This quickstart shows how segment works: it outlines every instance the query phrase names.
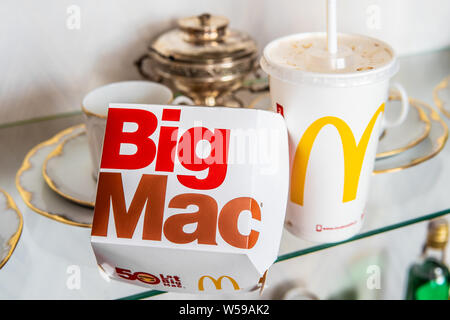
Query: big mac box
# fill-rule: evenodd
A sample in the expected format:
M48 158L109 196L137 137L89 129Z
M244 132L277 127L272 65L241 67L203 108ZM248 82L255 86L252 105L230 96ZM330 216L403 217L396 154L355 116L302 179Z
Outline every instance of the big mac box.
M151 289L180 292L201 293L247 291L257 289L262 277L277 257L284 221L288 190L289 168L287 131L283 117L276 113L261 110L214 107L112 104L109 108L99 175L91 242L99 266L112 278Z

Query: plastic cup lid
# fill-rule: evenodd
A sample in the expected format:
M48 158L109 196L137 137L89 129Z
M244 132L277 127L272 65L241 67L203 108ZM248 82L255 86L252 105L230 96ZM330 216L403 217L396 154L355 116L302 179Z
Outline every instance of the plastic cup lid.
M371 40L381 45L391 53L392 57L387 63L370 70L355 71L347 72L315 72L305 71L293 65L285 63L281 63L271 56L271 52L281 43L300 41L311 38L322 38L326 37L326 33L303 33L286 36L275 40L271 42L265 47L263 55L260 61L262 69L271 76L287 82L296 83L303 83L315 85L338 87L348 87L368 84L386 80L391 78L399 69L398 63L393 49L387 44L377 39L359 35L341 34L338 36L359 38L366 41ZM348 47L341 46L337 55L331 57L323 50L312 48L308 51L308 63L317 64L323 64L331 69L337 67L353 63L354 57Z

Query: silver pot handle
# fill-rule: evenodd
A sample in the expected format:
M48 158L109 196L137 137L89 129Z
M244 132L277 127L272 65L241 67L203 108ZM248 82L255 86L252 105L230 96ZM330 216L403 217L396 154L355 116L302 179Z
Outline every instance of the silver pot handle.
M151 81L160 82L162 81L162 78L150 73L147 73L144 69L144 64L145 60L149 59L151 57L147 54L149 53L146 53L143 55L134 62L134 64L136 67L139 73L142 77Z

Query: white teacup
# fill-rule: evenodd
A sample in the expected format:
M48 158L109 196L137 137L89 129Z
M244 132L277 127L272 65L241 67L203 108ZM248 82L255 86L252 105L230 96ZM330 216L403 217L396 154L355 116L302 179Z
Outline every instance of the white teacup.
M174 99L172 91L167 87L158 83L147 81L126 81L108 84L95 89L87 94L84 98L82 104L82 110L84 114L90 152L94 170L93 173L96 179L101 158L104 134L106 126L107 113L109 104L114 103L147 104L178 104L182 103L189 104L193 104L192 100L184 96L180 96Z
M401 107L400 112L395 119L387 119L385 116L383 119L382 126L383 132L385 128L390 128L401 125L406 119L407 116L410 108L409 103L408 95L407 95L406 91L402 85L396 82L392 82L394 83L391 83L390 87L396 90L400 98L401 102Z

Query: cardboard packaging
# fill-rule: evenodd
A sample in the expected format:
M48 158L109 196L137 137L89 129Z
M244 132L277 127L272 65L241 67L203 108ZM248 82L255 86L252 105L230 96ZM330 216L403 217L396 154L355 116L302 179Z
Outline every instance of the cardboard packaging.
M275 113L261 110L212 107L111 104L109 109L98 186L91 241L98 264L110 277L151 289L179 292L201 293L247 291L258 288L258 282L277 257L284 221L288 190L289 168L287 131L283 117Z

